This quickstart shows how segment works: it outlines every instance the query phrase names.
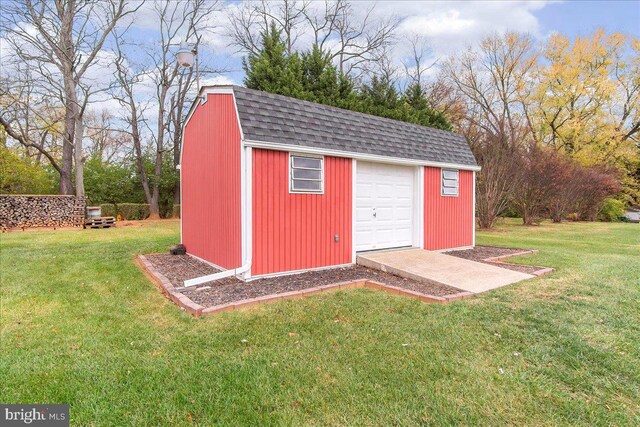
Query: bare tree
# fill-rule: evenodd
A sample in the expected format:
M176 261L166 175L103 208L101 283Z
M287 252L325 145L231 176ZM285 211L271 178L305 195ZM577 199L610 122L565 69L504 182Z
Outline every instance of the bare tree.
M340 73L354 77L358 76L378 62L385 49L393 43L395 30L400 20L394 17L380 19L375 16L375 3L362 13L357 13L353 6L346 0L325 1L322 5L306 1L298 2L283 0L276 2L263 1L257 2L247 2L231 14L228 32L233 44L241 51L256 55L260 49L260 35L266 32L272 21L281 32L289 54L296 50L296 43L303 32L312 32L314 43L324 52L329 52ZM297 46L299 50L309 46Z
M0 84L0 124L8 136L21 145L28 157L34 157L39 164L44 157L59 174L61 170L60 159L63 115L61 113L60 105L55 97L41 96L38 83L28 66L24 64L20 64L2 77Z
M476 201L479 226L483 228L491 228L499 214L504 210L511 196L517 181L514 159L518 158L521 147L531 138L531 129L523 111L521 88L526 86L530 71L534 67L536 59L530 37L508 32L503 36L493 35L482 40L477 50L470 49L461 55L449 61L445 68L449 80L458 93L466 102L465 115L458 129L467 137L475 154L483 169L478 176Z
M150 187L149 180L144 165L143 146L142 129L145 125L144 112L147 106L137 99L136 100L135 92L137 85L143 81L144 71L135 70L126 59L122 45L119 37L116 37L116 44L117 56L114 62L116 69L116 78L119 84L114 91L114 98L124 107L125 111L122 118L127 125L123 131L129 134L133 147L136 164L136 170L138 178L142 186L147 201L151 207L152 193ZM156 199L156 216L158 212Z
M92 65L110 34L120 19L136 9L128 7L128 0L88 0L84 1L72 0L13 0L5 9L0 27L11 47L23 61L34 61L40 64L40 69L45 70L44 64L54 66L62 81L65 113L62 152L62 158L60 164L60 194L73 194L72 172L73 168L73 154L76 144L81 144L83 138L74 138L78 126L77 122L81 107L78 97L79 85L88 69ZM77 187L78 193L83 194L83 188ZM51 71L47 69L45 74L50 75Z
M428 105L435 110L443 113L453 125L455 129L463 129L464 118L467 113L467 105L466 100L447 77L446 72L440 72L435 80L426 83L425 91L425 95Z
M180 163L180 156L182 148L183 124L188 110L187 101L187 97L193 88L194 78L194 72L193 68L189 68L189 70L180 74L176 83L176 90L172 95L169 104L168 128L169 132L169 138L173 145L173 163L175 169ZM181 204L181 199L180 183L178 180L174 186L174 204Z
M426 61L432 52L427 41L424 37L417 35L409 39L409 42L411 46L411 56L408 61L404 61L403 64L406 74L411 84L416 84L421 87L426 86L425 74L437 64L437 61Z
M381 53L394 42L394 33L399 23L398 18L390 17L384 20L374 19L375 3L367 9L362 17L356 17L351 4L345 3L344 7L338 9L338 16L335 24L338 43L338 47L332 52L332 56L337 62L338 69L341 74L352 76L361 72L369 65L378 61Z
M118 128L120 124L116 123L117 118L109 111L104 109L98 113L92 112L88 114L85 121L86 135L90 142L87 151L90 158L98 159L108 165L124 153L130 144L130 136Z
M612 114L618 118L617 127L622 133L623 140L632 140L640 150L640 38L634 37L629 37L628 40L629 45L628 54L622 49L614 51L613 60L613 78L616 85L616 95Z
M239 49L250 54L257 54L260 49L261 34L267 31L272 21L281 32L288 54L293 52L295 44L303 30L302 25L306 17L310 2L306 0L301 2L289 0L283 0L275 2L263 0L242 3L239 8L232 11L230 15L230 25L228 29L228 34Z
M180 143L181 133L180 126L184 117L184 103L194 84L193 74L183 73L174 58L176 48L181 42L189 41L192 48L197 50L205 33L213 30L210 17L220 6L219 2L206 0L190 0L186 2L174 2L170 0L153 2L152 9L159 22L159 39L156 45L143 47L135 53L139 56L144 56L145 60L134 69L132 59L137 55L131 52L131 42L126 50L124 39L117 42L118 57L116 61L117 75L121 90L117 98L127 110L127 118L134 147L138 175L150 208L150 218L160 217L160 182L163 175L163 160L166 153L174 150L174 163L179 157ZM153 169L151 175L144 169L144 151L142 133L142 127L148 127L152 145ZM142 105L138 100L138 91L142 89L142 85L149 82L153 85L154 93L152 101L156 109L155 113L145 118L145 112L150 110L150 104Z

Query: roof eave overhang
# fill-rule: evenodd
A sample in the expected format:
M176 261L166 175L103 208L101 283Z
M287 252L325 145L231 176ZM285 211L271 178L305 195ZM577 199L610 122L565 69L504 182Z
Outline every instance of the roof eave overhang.
M455 163L438 162L432 161L411 159L363 153L351 152L321 148L269 142L244 139L243 142L244 146L256 148L294 152L304 154L326 155L335 157L352 158L357 160L388 163L411 166L423 166L458 169L461 170L480 171L482 167L475 165L467 165Z

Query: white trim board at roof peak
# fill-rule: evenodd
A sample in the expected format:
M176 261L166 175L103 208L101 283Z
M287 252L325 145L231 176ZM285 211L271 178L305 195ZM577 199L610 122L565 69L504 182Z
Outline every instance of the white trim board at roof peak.
M248 140L243 140L244 146L263 149L292 152L303 154L312 154L346 158L374 162L389 163L401 165L421 166L456 169L462 170L477 171L481 170L481 166L476 166L421 160L393 157L336 150L286 144Z

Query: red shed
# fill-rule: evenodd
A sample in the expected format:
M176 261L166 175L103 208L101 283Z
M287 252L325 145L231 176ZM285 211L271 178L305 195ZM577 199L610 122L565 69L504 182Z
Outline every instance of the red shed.
M458 134L235 86L211 86L202 89L185 122L181 166L182 203L181 237L188 253L246 280L254 277L355 264L356 252L404 247L417 247L429 250L447 250L474 247L475 174L479 168L465 139Z

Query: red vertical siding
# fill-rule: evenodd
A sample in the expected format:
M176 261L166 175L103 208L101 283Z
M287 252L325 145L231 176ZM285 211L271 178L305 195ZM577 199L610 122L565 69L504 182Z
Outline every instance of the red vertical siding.
M227 269L238 267L242 265L241 234L241 138L232 94L210 94L205 104L198 106L185 129L182 159L182 240L188 252Z
M441 196L441 168L425 167L424 180L425 197L424 202L424 237L425 249L432 250L437 250L467 246L471 246L473 242L474 213L473 208L473 171L459 171L459 197Z
M253 216L252 275L259 275L350 263L352 259L352 211L352 159L328 157L324 158L325 176L325 194L290 194L288 183L289 154L286 152L254 149L252 165L253 169ZM334 241L334 234L339 234L339 242Z

